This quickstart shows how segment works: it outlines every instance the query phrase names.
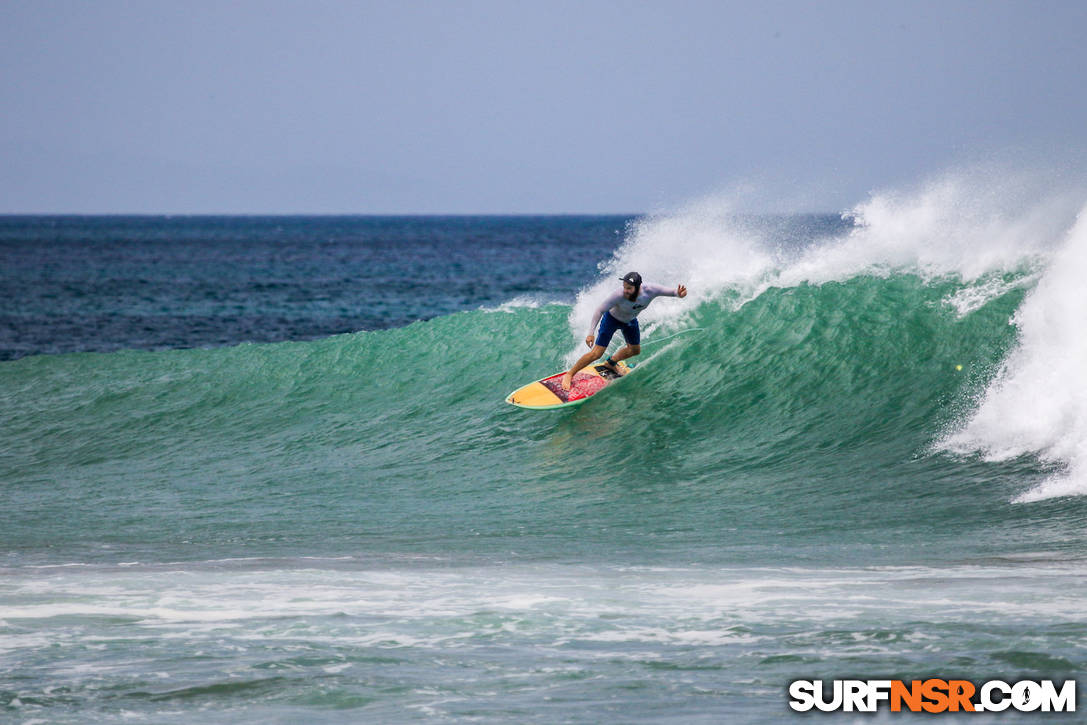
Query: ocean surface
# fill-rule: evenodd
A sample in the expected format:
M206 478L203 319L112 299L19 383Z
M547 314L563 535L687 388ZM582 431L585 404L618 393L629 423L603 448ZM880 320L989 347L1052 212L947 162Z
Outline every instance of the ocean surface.
M843 215L744 216L715 201L645 217L5 217L0 225L0 721L26 723L723 723L775 723L792 719L786 688L793 679L1084 679L1087 663L1087 224L1065 195L1004 198L990 188L949 180L917 190L874 195ZM631 378L572 411L530 412L503 403L508 391L563 368L580 354L594 305L631 269L655 283L688 285L687 299L659 299L642 315L643 353ZM941 722L1072 722L1076 717L1006 714L939 718ZM824 718L873 723L916 719L886 713Z

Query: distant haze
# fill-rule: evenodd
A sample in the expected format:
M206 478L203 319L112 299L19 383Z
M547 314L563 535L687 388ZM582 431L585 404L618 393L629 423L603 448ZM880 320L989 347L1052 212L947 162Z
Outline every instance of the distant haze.
M1012 150L1042 167L1082 159L1087 143L1087 2L284 2L7 2L0 7L0 213L531 213L651 211L742 183L759 187L759 206L836 211L877 188L916 178L967 159Z

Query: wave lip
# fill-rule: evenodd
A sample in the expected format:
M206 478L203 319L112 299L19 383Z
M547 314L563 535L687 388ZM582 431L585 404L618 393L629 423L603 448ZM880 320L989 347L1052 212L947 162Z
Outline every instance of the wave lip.
M1087 494L1087 331L1084 327L1087 304L1087 286L1083 283L1087 270L1087 208L1083 209L1062 245L1051 258L1036 287L1028 295L1010 322L1018 328L1019 342L983 395L979 406L963 427L943 442L942 448L957 453L980 453L988 460L1001 461L1024 455L1035 455L1043 461L1057 465L1062 470L1014 500L1022 503L1062 496Z

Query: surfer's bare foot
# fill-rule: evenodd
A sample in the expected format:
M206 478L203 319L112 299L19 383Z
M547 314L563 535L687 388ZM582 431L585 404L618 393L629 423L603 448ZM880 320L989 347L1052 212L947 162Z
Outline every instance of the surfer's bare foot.
M626 374L619 368L617 363L614 363L606 359L603 364L606 367L617 375L620 376Z
M564 391L570 391L572 384L572 376L569 371L564 374L561 382L561 386Z

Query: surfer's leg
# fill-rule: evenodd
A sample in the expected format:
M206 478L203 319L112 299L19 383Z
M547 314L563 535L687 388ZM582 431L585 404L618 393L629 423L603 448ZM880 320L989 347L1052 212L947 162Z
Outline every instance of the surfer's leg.
M592 349L580 358L563 377L561 384L564 390L569 390L572 384L572 378L582 369L601 357L604 353L606 348L596 344Z
M616 330L621 328L622 324L612 316L609 311L602 316L598 329L597 337L591 350L580 358L564 376L561 382L562 390L569 390L572 385L573 376L582 369L601 357L605 352ZM625 334L623 339L628 339Z
M628 344L611 356L611 360L616 363L630 358L640 354L640 345L632 345ZM616 372L620 372L617 369Z
M627 343L624 347L611 356L610 359L614 364L640 354L640 329L637 318L628 323L624 324L620 328ZM619 373L618 367L612 365L608 365L614 370Z

